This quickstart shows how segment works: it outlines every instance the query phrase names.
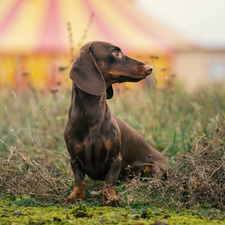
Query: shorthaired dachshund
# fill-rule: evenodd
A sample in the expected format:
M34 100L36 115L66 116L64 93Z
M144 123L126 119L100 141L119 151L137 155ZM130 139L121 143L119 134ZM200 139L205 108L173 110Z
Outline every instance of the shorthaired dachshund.
M139 174L144 167L146 176L155 176L165 170L169 165L165 158L156 150L147 143L142 136L131 127L110 113L106 100L113 97L113 91L112 84L126 82L137 82L147 77L152 71L152 67L144 63L128 57L124 54L120 48L109 43L95 41L97 42L90 42L82 46L78 55L72 65L70 72L70 77L73 81L72 88L72 97L68 120L65 131L64 136L71 159L71 165L75 180L75 186L72 192L68 198L68 202L83 201L85 194L85 173L93 179L100 180L104 180L103 204L118 206L119 204L116 194L115 186L118 179L124 178L128 166L134 174Z

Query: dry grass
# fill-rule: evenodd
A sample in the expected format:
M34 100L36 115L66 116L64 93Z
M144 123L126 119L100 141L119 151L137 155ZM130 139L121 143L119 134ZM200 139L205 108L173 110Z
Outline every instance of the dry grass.
M159 205L163 207L177 207L181 208L200 207L224 209L225 201L225 171L224 162L225 140L225 112L224 93L217 88L212 91L201 92L193 94L188 94L180 91L176 93L160 92L153 98L147 90L145 93L117 95L109 104L112 111L135 128L155 147L161 151L170 161L172 168L168 175L168 180L163 180L153 178L137 177L132 180L118 184L118 195L122 205L137 205L144 204ZM6 194L35 197L37 201L43 201L47 204L64 203L66 197L72 189L73 179L69 163L69 158L63 138L63 132L67 118L67 113L70 102L70 91L60 91L54 95L45 95L35 92L36 98L31 93L27 96L12 94L5 89L1 100L0 121L2 129L0 133L1 140L0 147L0 187L2 197ZM86 196L87 202L97 202L101 201L102 184L87 178L87 192Z
M225 148L225 142L220 137L224 137L224 133L222 134L216 131L215 136L210 141L204 134L198 138L197 143L192 147L191 151L182 154L178 154L171 163L175 166L168 172L168 179L164 181L156 178L153 179L145 178L140 179L138 176L127 184L124 191L120 193L120 197L129 204L148 204L161 205L167 208L170 207L179 207L179 209L187 209L191 207L214 208L224 209L225 199L224 195L225 191L225 162L224 158Z
M57 173L58 166L51 163L51 161L46 161L48 165L44 166L29 157L25 157L24 155L19 152L15 150L11 150L10 156L6 161L1 164L0 171L1 175L0 180L0 189L5 193L22 196L32 196L39 197L39 199L43 199L50 204L58 202L63 203L64 199L70 188L69 184L68 179L64 174L61 175Z

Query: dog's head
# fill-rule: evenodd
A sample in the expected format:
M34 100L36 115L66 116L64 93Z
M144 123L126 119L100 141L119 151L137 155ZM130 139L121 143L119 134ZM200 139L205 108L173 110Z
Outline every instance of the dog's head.
M78 55L74 61L71 68L70 73L70 77L76 84L80 89L90 94L94 95L99 96L107 92L107 99L112 98L113 94L112 83L133 82L137 82L145 78L150 75L153 69L152 67L140 61L130 58L124 54L120 48L110 43L97 41L95 42L90 42L82 46Z

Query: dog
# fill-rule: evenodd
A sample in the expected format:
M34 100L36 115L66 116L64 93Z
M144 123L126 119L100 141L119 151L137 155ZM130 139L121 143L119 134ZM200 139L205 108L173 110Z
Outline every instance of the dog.
M92 179L104 181L103 204L108 205L119 206L119 202L116 194L115 186L118 179L124 179L128 167L133 173L138 174L144 169L147 176L155 176L166 170L170 166L162 154L149 145L140 134L127 124L111 114L106 99L111 99L113 96L113 91L112 84L126 82L137 82L149 76L154 68L140 61L130 58L124 54L120 48L110 43L104 42L96 41L87 43L81 47L78 55L73 62L70 71L70 77L72 80L72 96L68 119L64 134L64 138L71 158L70 161L75 181L75 186L68 198L69 202L83 201L85 194L85 173Z

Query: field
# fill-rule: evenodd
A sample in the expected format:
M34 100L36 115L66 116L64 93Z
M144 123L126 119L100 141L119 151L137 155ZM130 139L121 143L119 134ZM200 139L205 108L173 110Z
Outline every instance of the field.
M207 88L202 88L192 93L185 92L182 85L177 85L174 92L166 90L155 90L143 89L134 91L126 90L122 92L115 90L114 98L107 101L112 113L129 124L139 132L150 144L163 153L172 166L167 180L140 177L124 182L118 181L117 192L121 204L120 208L102 207L102 193L103 183L86 177L87 186L86 201L71 205L66 205L65 201L72 189L74 184L73 177L69 163L69 158L63 137L64 130L67 119L71 93L70 89L51 90L47 93L37 92L31 88L25 93L10 90L5 87L1 88L0 111L0 199L0 224L7 224L207 224L225 224L225 165L224 161L225 143L225 87L223 83Z

